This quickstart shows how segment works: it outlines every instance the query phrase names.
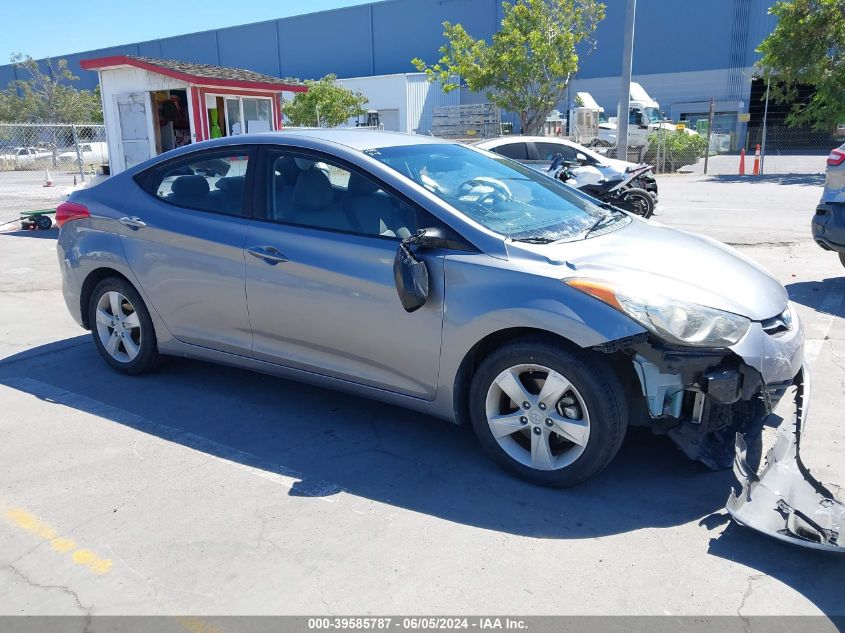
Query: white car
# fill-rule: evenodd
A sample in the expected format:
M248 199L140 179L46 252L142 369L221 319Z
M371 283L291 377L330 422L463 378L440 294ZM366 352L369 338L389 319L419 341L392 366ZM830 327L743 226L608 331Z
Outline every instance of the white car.
M529 165L541 170L550 165L554 155L560 153L566 161L581 165L577 169L579 182L595 184L602 180L612 179L624 174L628 170L640 166L635 163L607 157L567 139L553 137L516 135L489 139L475 143L476 147L487 150ZM649 171L634 185L650 192L653 197L657 198L657 183Z
M108 162L108 148L106 142L86 142L80 144L80 150L82 161L84 165L100 165ZM70 150L59 153L57 158L61 162L75 162L79 159L75 148L71 148Z
M21 146L19 147L12 147L5 150L0 158L5 165L15 166L28 165L40 160L51 157L51 151L29 146Z

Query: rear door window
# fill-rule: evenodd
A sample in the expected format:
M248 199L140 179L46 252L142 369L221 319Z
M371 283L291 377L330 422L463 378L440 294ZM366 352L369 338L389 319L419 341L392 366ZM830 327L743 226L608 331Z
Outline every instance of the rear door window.
M195 153L182 160L169 162L147 173L144 188L148 193L169 204L190 209L237 216L246 215L245 203L248 199L247 177L251 162L249 149L239 147L220 151Z

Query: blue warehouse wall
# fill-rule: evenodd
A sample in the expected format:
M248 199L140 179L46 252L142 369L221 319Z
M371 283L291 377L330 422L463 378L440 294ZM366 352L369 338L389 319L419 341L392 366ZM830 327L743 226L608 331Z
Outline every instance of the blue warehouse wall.
M68 59L72 71L79 76L78 87L94 88L98 74L80 69L78 62L82 59L117 54L126 54L241 67L281 77L317 78L333 71L339 78L413 71L410 60L416 56L433 63L439 56L438 49L442 44L442 21L459 22L475 37L491 38L502 17L500 0L388 0L371 4L171 37L85 52L56 56ZM773 18L767 14L768 0L709 0L705 3L692 3L681 0L638 0L634 64L634 74L676 73L752 66L758 57L754 49L775 24ZM582 57L578 79L619 76L626 0L607 0L607 18L598 26L596 49ZM15 79L12 65L0 66L0 87Z
M439 58L438 48L443 44L443 22L461 23L469 33L476 37L489 38L495 31L499 23L497 19L499 0L450 0L446 1L395 0L372 5L375 61L375 74L385 74L411 72L415 70L409 61L417 56L432 64Z
M227 66L246 68L272 76L279 76L280 72L276 26L274 22L264 22L220 30L216 32L217 40L217 51L221 63Z
M366 5L288 18L276 21L282 70L282 75L308 79L316 79L333 72L340 77L353 77L373 74L371 45L372 41L370 7Z

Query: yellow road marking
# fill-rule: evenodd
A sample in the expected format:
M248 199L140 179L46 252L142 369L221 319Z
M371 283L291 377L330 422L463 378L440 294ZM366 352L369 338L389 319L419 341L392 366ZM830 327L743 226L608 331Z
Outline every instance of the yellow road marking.
M31 513L21 508L10 508L4 512L5 518L13 525L34 535L42 540L50 543L52 549L59 553L71 552L71 559L76 564L86 566L95 574L100 575L107 573L112 567L112 560L102 558L92 551L87 549L78 548L76 542L69 538L59 536L56 530L46 524Z
M180 616L175 619L183 628L192 633L222 633L221 629L202 619L194 616Z

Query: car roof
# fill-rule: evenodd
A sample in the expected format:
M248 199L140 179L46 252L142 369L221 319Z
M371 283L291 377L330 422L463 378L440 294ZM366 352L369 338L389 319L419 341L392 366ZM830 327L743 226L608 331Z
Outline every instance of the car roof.
M276 143L286 139L311 139L343 145L353 149L361 151L378 148L426 144L451 144L455 141L430 136L361 128L289 128L285 130L233 136L228 139L237 139L240 143L252 141Z
M472 143L477 146L497 146L505 144L520 142L554 142L567 145L578 145L568 139L551 136L512 135L482 140Z

